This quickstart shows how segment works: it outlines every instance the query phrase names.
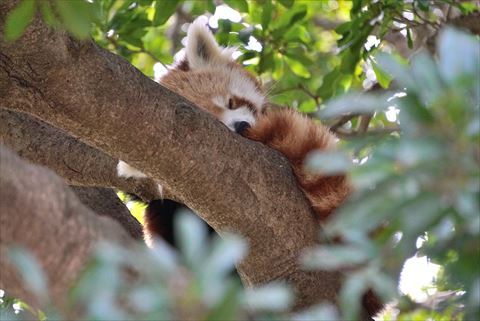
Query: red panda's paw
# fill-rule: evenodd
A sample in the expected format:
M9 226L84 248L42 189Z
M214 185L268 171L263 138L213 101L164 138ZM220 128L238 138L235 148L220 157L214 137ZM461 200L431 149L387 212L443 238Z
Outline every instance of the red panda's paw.
M247 138L261 142L279 151L288 158L299 183L310 203L321 220L325 220L345 199L350 191L345 175L327 176L307 172L304 167L305 158L312 150L327 150L334 149L336 144L336 137L324 126L291 109L271 109L265 114L259 117L254 126L246 130L245 134Z

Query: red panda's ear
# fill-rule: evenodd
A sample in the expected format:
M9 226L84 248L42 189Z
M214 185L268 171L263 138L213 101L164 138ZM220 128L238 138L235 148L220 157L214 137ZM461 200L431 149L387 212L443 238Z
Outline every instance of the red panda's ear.
M195 69L222 64L226 64L231 61L233 61L232 57L233 49L231 48L223 48L218 45L213 35L207 26L205 17L198 17L189 27L187 34L186 57L190 68Z

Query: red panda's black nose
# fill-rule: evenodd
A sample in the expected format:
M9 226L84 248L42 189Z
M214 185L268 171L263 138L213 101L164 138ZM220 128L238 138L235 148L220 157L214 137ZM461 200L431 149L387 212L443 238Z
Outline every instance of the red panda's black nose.
M234 123L234 128L236 133L241 134L243 134L245 130L251 127L249 123L245 121L241 121Z

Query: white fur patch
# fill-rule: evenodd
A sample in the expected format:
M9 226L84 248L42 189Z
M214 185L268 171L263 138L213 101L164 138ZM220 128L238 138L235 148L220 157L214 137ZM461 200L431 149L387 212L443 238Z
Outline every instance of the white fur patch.
M138 178L145 178L148 176L143 173L135 168L120 160L117 165L117 173L119 177L123 177L127 178L131 177Z
M228 99L226 97L222 96L216 96L212 98L212 102L219 107L223 108L227 108L228 103Z
M264 96L257 89L255 83L253 83L251 79L239 73L230 73L230 80L229 89L232 94L236 96L247 100L253 103L259 112L264 104Z
M158 191L161 198L162 200L163 198L163 186L159 184L157 184Z
M230 130L235 131L234 127L235 123L244 121L249 123L252 127L255 123L255 118L252 112L246 107L242 107L234 110L226 110L223 114L221 118L221 120Z

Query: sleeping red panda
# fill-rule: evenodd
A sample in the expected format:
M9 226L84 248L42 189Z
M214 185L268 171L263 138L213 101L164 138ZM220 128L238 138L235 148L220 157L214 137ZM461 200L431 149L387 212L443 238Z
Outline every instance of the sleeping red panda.
M320 221L324 220L343 202L350 190L345 176L326 176L308 173L303 166L305 158L310 151L318 149L334 149L337 139L328 129L293 110L284 108L266 109L267 99L259 81L232 58L233 48L220 48L206 24L199 18L190 25L187 34L187 41L184 58L170 69L159 81L164 86L186 98L202 109L212 114L230 129L250 139L259 141L279 151L287 157L291 164L300 186L311 204ZM128 177L146 177L146 175L120 160L117 168L119 176ZM147 210L145 236L149 237L162 229L155 221L153 214Z
M259 81L232 58L233 48L220 48L205 23L198 19L190 25L187 34L187 41L184 58L170 69L159 81L164 86L189 100L201 109L212 114L231 130L248 138L262 143L281 152L289 161L300 186L318 217L319 223L327 220L334 210L344 201L351 191L345 175L327 176L306 171L303 165L308 154L314 150L330 150L335 148L337 139L326 127L293 110L284 108L266 109L267 99ZM151 236L160 236L174 245L173 226L173 218L176 212L182 205L169 200L158 200L150 203L145 212L145 221L144 230L147 243L151 241ZM364 305L369 315L373 315L383 307L372 292L368 291L363 297ZM120 160L117 168L119 176L130 177L146 177L146 175Z

